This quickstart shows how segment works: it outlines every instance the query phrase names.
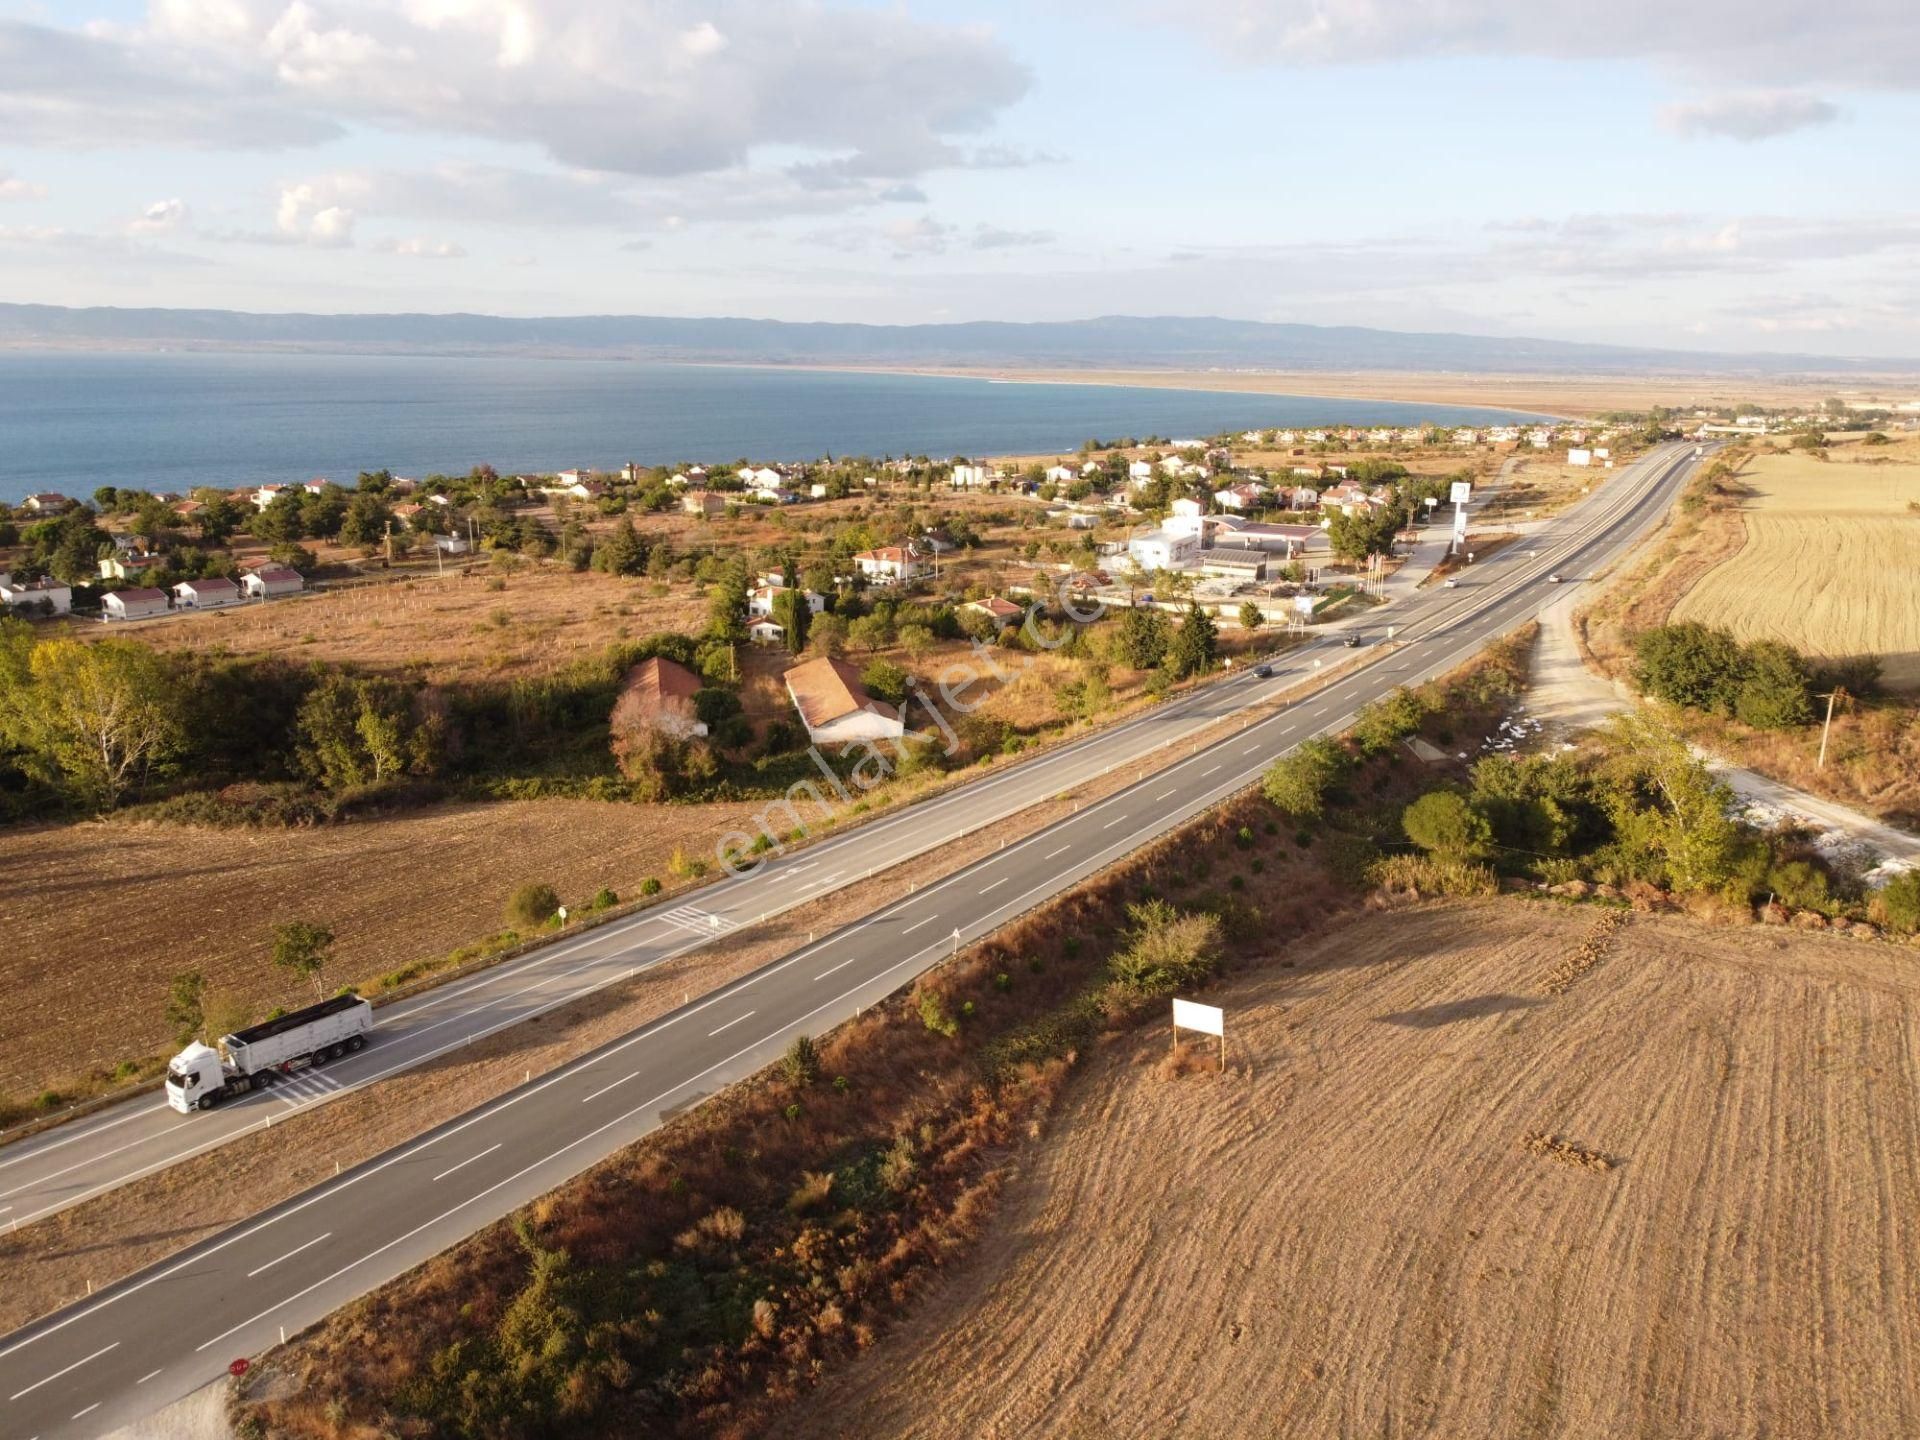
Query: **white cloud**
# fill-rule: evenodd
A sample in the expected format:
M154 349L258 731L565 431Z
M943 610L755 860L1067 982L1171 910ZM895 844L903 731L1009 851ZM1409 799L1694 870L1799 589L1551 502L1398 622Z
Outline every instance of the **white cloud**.
M30 201L44 199L49 192L44 184L31 183L17 177L9 170L0 169L0 202L19 201Z
M357 217L352 209L332 202L322 190L311 184L297 184L283 189L276 209L275 220L277 234L288 241L326 248L341 248L352 245L352 232Z
M448 241L437 241L422 237L383 237L373 242L371 249L377 253L402 257L440 260L465 258L468 252L459 244Z
M1832 0L1817 8L1792 4L1753 5L1744 0L1613 0L1600 17L1589 0L1450 0L1446 3L1393 4L1383 0L1135 0L1147 14L1171 23L1198 27L1235 58L1306 63L1344 63L1454 55L1518 56L1568 60L1619 59L1652 61L1686 74L1764 85L1813 83L1904 90L1920 86L1920 29L1903 0Z
M1750 143L1783 135L1798 130L1830 124L1840 118L1840 108L1821 98L1795 92L1774 91L1730 93L1662 108L1660 121L1671 131L1684 137L1722 137Z
M189 208L182 199L175 197L154 202L129 224L129 229L136 233L159 233L178 229L186 224L190 216Z
M319 142L354 126L472 136L535 145L563 165L637 176L674 177L736 169L770 146L852 161L876 178L899 180L966 159L956 142L981 132L1029 87L1029 72L983 27L926 22L896 9L825 0L411 0L152 0L144 24L95 24L82 32L0 21L0 132L13 141L66 146L143 141L257 148Z
M1055 238L1052 232L1041 230L1012 230L988 224L982 224L976 227L970 241L973 248L983 250L1032 247L1051 243Z

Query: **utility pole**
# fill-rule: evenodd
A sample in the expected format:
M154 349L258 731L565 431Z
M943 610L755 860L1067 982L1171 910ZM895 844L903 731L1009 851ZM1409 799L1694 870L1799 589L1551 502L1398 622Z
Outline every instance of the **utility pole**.
M1817 762L1816 769L1823 770L1828 748L1828 743L1836 700L1845 694L1844 687L1836 685L1835 689L1828 694L1828 701Z

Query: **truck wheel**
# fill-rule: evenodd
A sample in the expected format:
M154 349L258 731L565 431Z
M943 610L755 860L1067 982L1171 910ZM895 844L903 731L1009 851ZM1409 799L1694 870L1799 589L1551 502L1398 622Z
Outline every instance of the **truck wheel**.
M204 1094L197 1098L196 1107L201 1110L211 1110L215 1103L214 1097L210 1094Z
M331 1047L329 1053L331 1058L337 1059L342 1057L346 1052L347 1046L343 1043L338 1043Z
M311 1065L317 1067L324 1064L327 1058L328 1052L324 1046L311 1054L309 1058Z
M356 1052L362 1049L365 1043L364 1037L358 1036L354 1036L347 1043L347 1048L351 1051Z

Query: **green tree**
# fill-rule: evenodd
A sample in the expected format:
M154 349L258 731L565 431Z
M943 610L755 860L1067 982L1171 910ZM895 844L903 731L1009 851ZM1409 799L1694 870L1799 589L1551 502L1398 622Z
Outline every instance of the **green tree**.
M782 626L789 653L796 655L804 653L812 619L812 613L804 593L796 588L789 587L776 590L772 598L772 619Z
M1418 692L1402 687L1362 708L1356 717L1352 733L1365 754L1378 755L1393 749L1399 742L1417 733L1431 712L1431 705Z
M595 569L614 575L634 575L644 571L648 556L631 518L623 516L609 536L594 550L592 564Z
M1734 713L1743 670L1743 657L1739 646L1729 631L1693 622L1682 622L1645 631L1635 642L1635 682L1645 693L1675 704L1728 716Z
M439 759L439 726L416 721L411 693L399 682L379 677L354 677L335 670L319 678L302 703L295 719L298 764L307 776L329 789L338 790L390 780L404 774L431 775Z
M861 673L861 682L868 692L876 698L896 707L904 703L907 696L910 677L903 667L883 659L875 659L867 664Z
M1184 619L1168 645L1165 662L1171 677L1181 679L1208 672L1213 666L1217 650L1217 629L1211 614L1196 603L1190 603Z
M271 544L296 542L308 536L302 513L302 492L295 490L284 490L275 496L267 506L257 512L250 522L250 531L256 538Z
M1347 752L1334 741L1325 737L1313 737L1269 767L1262 777L1262 792L1267 800L1290 814L1302 818L1317 818L1323 815L1327 793L1348 774L1351 762Z
M1758 641L1746 647L1743 656L1744 671L1735 702L1735 714L1744 723L1759 729L1789 729L1807 725L1813 718L1812 684L1808 667L1800 655L1788 645L1773 641Z
M346 501L337 532L341 544L371 549L380 545L392 517L392 512L383 497L375 492L356 492ZM323 533L316 527L310 526L311 533Z
M1357 562L1370 555L1390 553L1394 536L1407 524L1407 513L1404 506L1397 501L1371 511L1352 515L1336 510L1330 515L1327 533L1330 547L1335 555L1351 562Z
M1726 885L1734 876L1742 850L1740 830L1728 814L1732 795L1691 752L1683 739L1641 714L1632 713L1615 718L1612 729L1620 757L1612 763L1605 800L1619 841L1630 853L1637 848L1657 861L1674 889L1682 891L1710 890Z
M1166 656L1168 645L1168 627L1164 615L1155 607L1131 607L1121 618L1119 633L1116 642L1115 657L1131 669L1144 670L1157 667Z
M296 978L313 984L317 996L324 991L324 971L331 960L335 937L329 928L315 923L297 920L276 926L273 936L272 960L275 965L286 970Z
M226 496L218 496L203 503L202 507L193 517L193 522L198 528L202 540L209 545L222 545L245 526L250 510Z
M1256 602L1249 600L1240 607L1238 618L1241 628L1250 632L1257 630L1264 624L1265 617L1262 609Z
M708 634L712 638L730 644L739 644L746 640L749 615L749 595L748 572L744 560L736 559L728 565L721 578L710 589Z
M77 803L104 810L112 808L129 789L169 767L187 752L186 699L172 663L139 642L114 638L89 643L59 638L35 643L19 622L5 621L0 642L0 735L17 751L26 773Z
M197 971L187 971L174 975L170 983L165 1016L178 1045L184 1046L199 1036L205 1023L204 1001L206 986L202 974Z
M1907 933L1920 929L1920 871L1909 870L1896 874L1881 890L1877 898L1877 906L1889 927Z
M1455 792L1442 790L1426 793L1406 807L1402 815L1402 827L1408 838L1422 849L1442 859L1465 861L1479 859L1485 854L1492 840L1492 826L1464 798Z

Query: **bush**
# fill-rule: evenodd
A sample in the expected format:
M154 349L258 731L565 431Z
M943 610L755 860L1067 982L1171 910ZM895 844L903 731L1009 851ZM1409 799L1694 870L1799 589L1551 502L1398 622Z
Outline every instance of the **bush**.
M537 929L556 915L560 905L559 896L552 886L543 882L529 882L518 887L509 898L504 912L507 925L521 931Z
M591 902L591 909L598 911L613 908L619 903L618 895L613 889L602 887L594 896Z
M1124 947L1109 960L1109 970L1118 986L1141 997L1164 996L1204 979L1218 962L1220 945L1220 921L1213 915L1180 912L1163 900L1149 900L1128 906L1131 928L1123 935Z
M1402 815L1402 827L1408 838L1425 851L1440 858L1458 861L1472 860L1484 854L1492 841L1492 829L1488 821L1457 793L1442 790L1426 793L1407 806Z
M1920 929L1920 871L1904 871L1892 878L1879 893L1876 906L1890 928L1910 933Z
M1325 737L1316 737L1302 743L1293 753L1275 762L1262 777L1262 792L1272 804L1299 818L1319 818L1324 812L1327 792L1347 774L1351 764L1350 756L1335 742Z
M1418 693L1403 687L1377 701L1363 707L1356 717L1351 733L1366 755L1378 755L1393 749L1399 742L1417 733L1432 712L1429 702Z
M651 896L659 894L663 888L661 883L656 877L647 877L642 882L640 889L642 896Z
M820 1067L817 1046L811 1037L803 1034L795 1037L788 1048L782 1062L783 1073L790 1084L798 1088L810 1086L818 1076Z
M958 1034L959 1027L958 1022L948 1011L943 998L937 990L925 989L920 992L917 1003L917 1010L923 1024L928 1031L950 1038Z
M873 697L896 707L904 703L908 692L909 676L901 666L890 661L876 659L865 666L861 673L861 683Z
M1640 635L1635 643L1634 681L1647 694L1674 704L1730 716L1734 711L1744 664L1740 647L1729 631L1691 621L1654 628Z

